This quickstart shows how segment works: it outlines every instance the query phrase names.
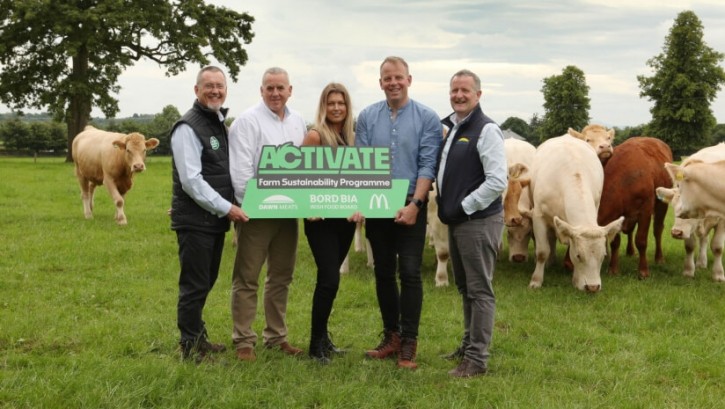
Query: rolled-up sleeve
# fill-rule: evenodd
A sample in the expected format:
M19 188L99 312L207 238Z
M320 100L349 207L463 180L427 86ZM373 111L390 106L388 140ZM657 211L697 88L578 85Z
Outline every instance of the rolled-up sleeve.
M442 125L436 115L430 115L425 118L423 131L423 135L421 139L419 150L419 155L418 178L423 178L433 180L435 179L436 164L443 134Z
M225 199L204 180L202 174L201 154L203 147L190 126L181 123L174 131L171 138L171 147L175 166L178 172L183 192L187 194L202 208L219 217L224 217L229 213L232 204Z

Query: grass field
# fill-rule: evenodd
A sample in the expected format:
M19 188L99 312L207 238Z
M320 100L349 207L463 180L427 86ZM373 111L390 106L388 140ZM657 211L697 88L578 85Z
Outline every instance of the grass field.
M324 368L308 359L293 359L257 346L258 360L253 363L238 362L229 350L212 363L198 366L180 361L177 349L176 309L178 269L175 240L166 212L170 202L170 159L150 156L146 173L137 176L127 199L128 226L118 227L113 220L114 208L104 187L97 190L95 219L85 220L72 166L59 158L30 159L0 158L0 408L538 408L721 408L725 386L725 286L712 281L708 270L699 269L694 280L682 277L683 243L664 237L666 265L651 265L651 279L638 281L635 258L622 256L621 276L603 276L603 291L592 296L575 290L560 263L548 269L541 290L527 289L534 262L515 264L500 260L496 273L497 313L489 375L469 380L450 379L446 373L453 365L439 357L457 347L462 328L459 296L453 287L434 287L435 259L432 249L427 248L424 263L425 298L421 323L417 372L398 370L393 361L380 362L363 359L363 351L377 344L382 326L376 304L372 271L366 267L363 253L352 254L351 272L343 277L330 324L334 342L350 352ZM288 322L292 344L307 347L315 266L302 233L296 272L289 299ZM230 292L233 249L229 235L221 275L204 311L211 338L231 346ZM264 322L261 307L254 327L260 335ZM673 218L669 211L667 232Z

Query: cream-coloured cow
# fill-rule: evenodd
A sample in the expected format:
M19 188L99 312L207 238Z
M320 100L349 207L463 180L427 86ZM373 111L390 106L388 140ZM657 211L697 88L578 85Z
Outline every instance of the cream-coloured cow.
M565 135L560 137L551 138L538 147L531 170L530 187L533 200L533 208L530 213L536 245L536 266L529 285L530 288L540 288L543 282L545 265L554 252L557 237L564 245L568 245L573 267L572 283L577 289L589 292L598 292L602 287L600 272L602 262L606 253L607 243L620 231L624 217L620 218L603 227L597 225L598 208L603 186L603 169L591 147L580 139Z
M722 259L723 247L725 243L725 220L717 217L709 217L702 219L686 219L676 218L671 231L672 238L683 240L686 253L684 265L683 275L687 277L694 277L696 268L707 268L708 264L707 258L708 238L711 231L713 231L710 241L710 248L713 254L712 279L717 282L725 282L725 274L723 268ZM696 260L694 255L696 246L698 246L698 254Z
M503 192L504 219L506 227L508 247L508 260L516 262L525 262L528 258L528 249L532 233L531 220L520 213L530 211L532 204L528 186L528 170L532 163L537 149L531 144L525 141L509 138L504 140L509 177L507 189Z
M84 130L75 137L72 144L72 156L75 163L75 172L80 186L85 218L92 219L94 193L96 186L105 184L116 206L115 220L120 225L128 224L124 209L124 196L132 187L134 174L145 170L145 159L147 150L156 148L160 141L155 138L146 140L143 134L137 133L125 134L108 132L97 129L92 126L87 126Z
M679 198L674 207L676 217L687 218L699 218L713 216L725 218L725 161L710 163L698 161L690 161L687 167L667 163L665 167L678 184L678 194Z
M607 162L614 152L613 148L615 132L614 129L607 129L603 126L596 124L590 124L582 129L581 133L571 128L568 129L568 134L584 141L594 148L601 163L603 166Z
M723 273L722 256L723 245L725 241L725 220L718 217L696 218L684 219L676 216L671 232L672 238L683 239L686 253L683 275L689 277L694 277L695 267L707 268L707 239L710 231L714 230L710 242L710 246L713 256L712 276L714 280L720 282L725 281L725 274ZM725 160L725 144L721 143L714 146L704 148L685 159L681 165L684 169L692 162L714 163ZM678 205L679 197L678 180L673 178L674 185L672 189L658 188L657 195L663 200L672 204L675 209ZM695 261L694 253L695 245L699 245L698 257Z

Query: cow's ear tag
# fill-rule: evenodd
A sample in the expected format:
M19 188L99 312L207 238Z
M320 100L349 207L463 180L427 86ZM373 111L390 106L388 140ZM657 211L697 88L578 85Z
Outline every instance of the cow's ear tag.
M682 171L678 171L675 177L677 181L683 181L684 179L684 173Z

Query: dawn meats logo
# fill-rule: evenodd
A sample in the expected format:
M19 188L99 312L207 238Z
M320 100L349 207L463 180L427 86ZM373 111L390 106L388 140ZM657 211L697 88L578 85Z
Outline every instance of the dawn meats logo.
M274 195L268 197L262 201L259 205L259 210L297 210L297 205L293 199L287 196L283 195Z

